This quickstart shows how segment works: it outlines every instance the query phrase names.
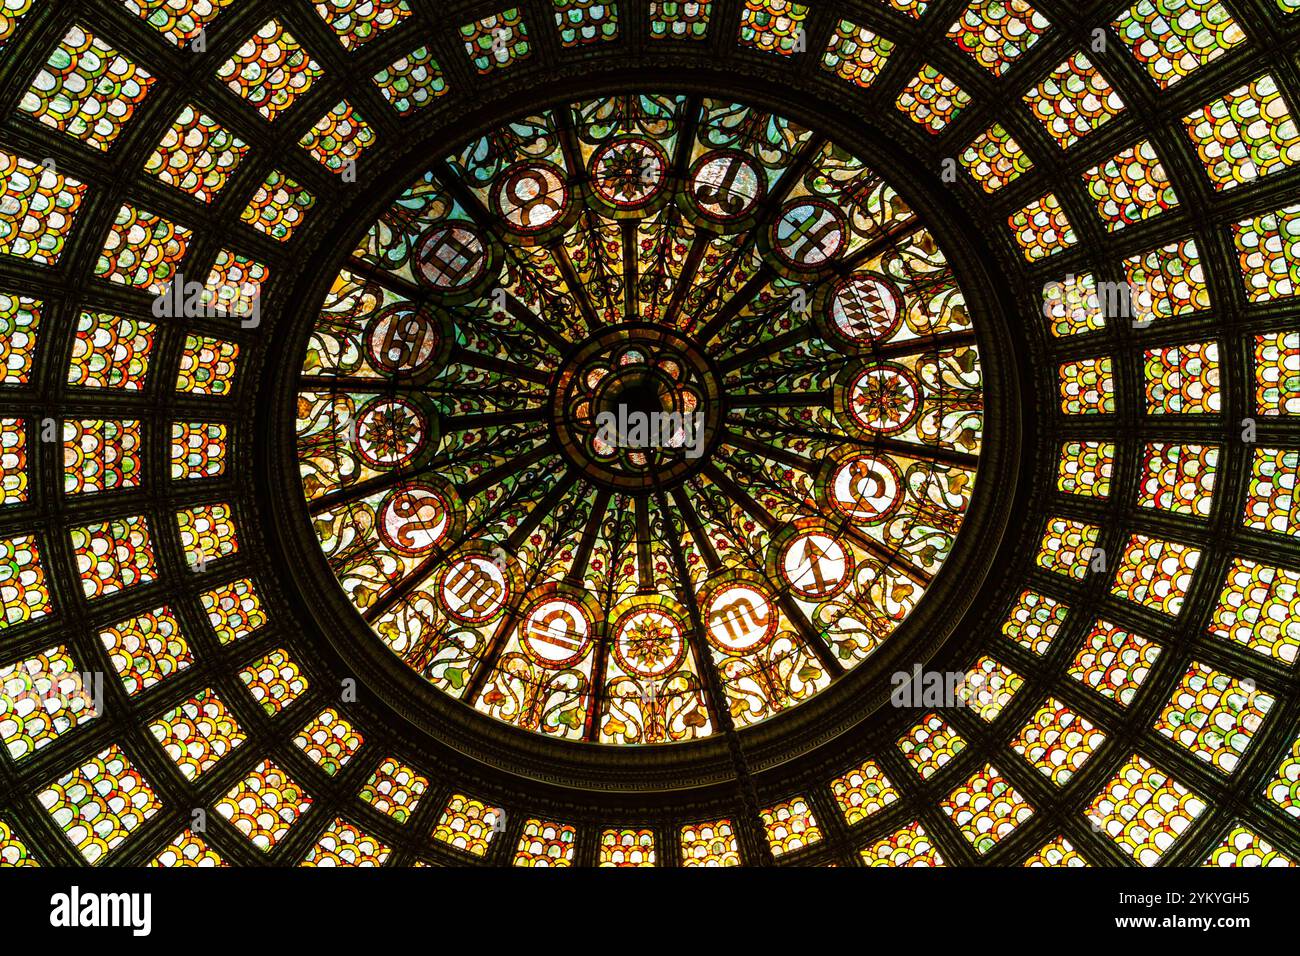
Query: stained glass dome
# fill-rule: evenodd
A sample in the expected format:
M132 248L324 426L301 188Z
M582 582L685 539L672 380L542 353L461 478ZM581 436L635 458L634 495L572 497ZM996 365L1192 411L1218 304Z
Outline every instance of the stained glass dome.
M322 302L302 370L296 420L302 481L317 538L345 592L380 640L438 689L500 720L563 739L629 744L686 741L764 720L812 696L871 654L909 616L951 551L972 496L982 430L981 372L974 332L956 276L926 225L879 173L833 141L782 116L729 101L669 94L632 94L576 102L518 118L460 147L407 187L367 231Z
M721 0L698 3L562 0L0 0L0 866L1293 866L1300 861L1300 321L1300 9L1295 0Z

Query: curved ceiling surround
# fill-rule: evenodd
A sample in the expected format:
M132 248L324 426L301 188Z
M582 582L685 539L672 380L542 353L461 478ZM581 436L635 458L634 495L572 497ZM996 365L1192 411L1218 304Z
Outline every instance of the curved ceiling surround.
M7 865L858 865L1233 866L1300 862L1300 503L1300 288L1300 8L1291 0L1147 0L1078 4L984 0L441 3L431 0L0 0L0 863Z

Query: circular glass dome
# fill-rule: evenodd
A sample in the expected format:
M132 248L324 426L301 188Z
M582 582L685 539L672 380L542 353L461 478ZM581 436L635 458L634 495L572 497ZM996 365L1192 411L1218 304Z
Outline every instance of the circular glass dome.
M781 116L725 100L646 93L594 99L520 117L462 146L407 187L366 233L338 273L311 332L299 380L297 435L302 485L318 540L342 589L381 642L438 689L489 716L550 737L615 745L682 742L765 720L814 696L875 652L913 611L953 548L973 492L983 427L981 363L958 280L925 224L880 174L832 141Z

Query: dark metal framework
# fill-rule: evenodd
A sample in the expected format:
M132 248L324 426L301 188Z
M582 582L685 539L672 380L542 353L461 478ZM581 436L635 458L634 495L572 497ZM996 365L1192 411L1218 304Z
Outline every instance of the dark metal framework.
M248 0L222 13L208 30L206 53L178 49L113 0L71 0L34 9L0 59L0 148L33 159L47 158L90 187L68 247L56 268L0 258L0 288L44 299L40 345L30 384L0 392L0 413L29 420L129 416L145 423L146 466L142 487L75 499L63 495L61 445L30 440L30 501L0 512L4 535L37 532L57 614L0 635L0 666L65 642L78 660L112 675L99 630L167 603L175 612L196 656L192 667L133 699L106 678L107 711L16 764L0 754L0 814L45 864L84 863L34 795L56 776L118 742L157 790L164 807L108 858L114 864L144 863L269 754L313 796L313 808L267 856L211 811L206 838L232 864L295 864L339 815L395 848L389 864L477 862L428 838L450 794L464 792L508 811L484 863L508 864L529 816L577 825L577 863L595 863L602 827L653 826L659 865L676 865L682 823L731 818L745 863L772 863L757 809L798 794L807 798L825 838L779 860L783 864L858 863L857 849L917 819L950 864L1014 865L1061 833L1094 865L1133 863L1111 841L1091 831L1082 810L1134 751L1142 754L1210 804L1161 862L1196 866L1238 821L1300 859L1300 826L1262 794L1300 726L1300 678L1291 667L1205 634L1232 558L1240 556L1300 569L1300 543L1240 526L1252 449L1239 440L1241 420L1252 415L1252 336L1295 326L1294 302L1246 302L1227 224L1297 201L1300 168L1223 193L1212 192L1179 119L1218 94L1268 71L1300 115L1300 19L1283 20L1266 0L1224 0L1251 40L1159 94L1115 38L1094 59L1121 92L1128 110L1063 155L1024 109L1006 108L1128 4L1037 2L1055 28L997 81L942 38L965 0L937 0L921 22L897 17L877 3L811 0L805 54L779 58L735 44L741 0L716 0L706 41L649 41L646 3L621 0L619 39L572 50L560 46L549 0L520 0L534 53L509 69L474 76L455 27L507 4L410 0L416 16L349 54L305 1ZM561 748L430 696L380 660L339 653L346 606L331 577L299 561L310 544L293 470L291 398L307 325L332 265L406 175L470 134L538 105L602 92L659 87L738 97L830 131L879 168L933 224L979 314L995 435L981 462L984 524L963 529L960 550L908 625L907 660L963 669L987 651L1025 677L1024 687L991 725L964 709L942 711L969 745L933 777L921 782L895 745L922 712L884 708L886 660L782 718L681 749ZM161 320L148 388L137 394L65 386L76 316L85 308L149 318L149 296L91 278L104 235L124 200L194 229L186 266L205 275L220 249L233 245L274 268L259 330L213 320ZM1213 308L1139 330L1117 321L1098 333L1052 340L1037 315L1042 284L1073 271L1119 282L1122 257L1192 235L1201 251ZM162 79L106 155L34 122L15 107L53 47L72 23L84 22ZM1100 547L1116 556L1134 531L1198 546L1202 561L1177 622L1109 594L1110 574L1073 582L1033 563L1047 518L1061 516L1101 525ZM1152 730L1155 718L1192 659L1253 681L1278 701L1236 770L1227 776ZM268 128L215 77L216 68L272 15L280 19L326 70L292 113ZM141 173L145 161L183 104L194 102L254 147L219 200L207 207ZM1156 145L1182 204L1114 235L1104 232L1078 174L1145 136ZM66 529L128 513L148 516L158 562L157 580L87 604ZM1200 520L1135 506L1143 442L1173 437L1222 445L1212 514ZM1219 342L1224 408L1219 416L1143 415L1142 348L1212 338ZM158 746L146 724L203 687L216 687L249 739L192 785ZM1087 693L1064 673L1071 655L1098 616L1146 635L1164 651L1127 709ZM1095 722L1107 740L1067 785L1056 788L1012 751L1008 742L1049 693ZM1034 815L981 859L937 805L956 785L991 761L1034 808ZM374 127L379 141L361 160L357 184L342 183L295 144L310 125L345 96ZM988 197L966 176L941 186L937 170L996 119L1031 155L1036 169ZM239 225L238 215L271 167L283 169L319 197L308 223L284 246ZM172 390L187 329L238 341L242 365L234 394L221 400L185 397ZM1049 190L1056 194L1080 237L1074 248L1027 267L1002 228L986 228ZM424 42L434 50L450 91L416 116L399 120L367 78ZM219 478L189 484L169 479L169 422L183 417L229 424L233 465ZM188 568L174 520L178 507L221 500L235 504L241 550L198 573ZM882 75L863 91L821 69L820 56L841 16L898 41ZM271 623L251 637L223 647L213 637L197 593L250 574L258 583ZM932 63L974 97L942 134L929 137L892 105L922 63ZM1114 361L1116 414L1069 418L1057 411L1057 364L1099 354ZM1102 501L1055 491L1061 439L1104 438L1117 445L1111 496ZM244 692L237 670L282 645L302 664L311 688L273 719ZM401 826L356 797L380 760L396 754L432 781L411 820ZM327 706L337 707L367 739L351 761L331 778L291 743L296 731ZM1073 609L1042 659L1001 636L1000 623L1026 586ZM829 780L869 758L876 759L902 798L850 829L829 790ZM1259 446L1300 447L1300 422L1257 418ZM340 680L360 677L359 701L339 703Z

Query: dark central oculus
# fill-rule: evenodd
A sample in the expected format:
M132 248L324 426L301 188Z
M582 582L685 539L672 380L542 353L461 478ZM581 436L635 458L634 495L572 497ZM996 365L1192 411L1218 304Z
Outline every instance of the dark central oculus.
M715 441L721 416L718 375L696 344L668 329L646 324L626 324L607 328L580 343L562 367L555 383L551 407L556 435L567 457L592 481L616 491L648 493L674 487L703 466Z

